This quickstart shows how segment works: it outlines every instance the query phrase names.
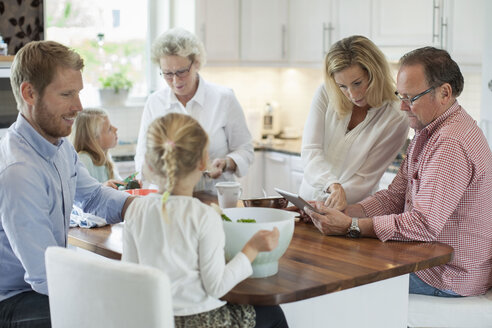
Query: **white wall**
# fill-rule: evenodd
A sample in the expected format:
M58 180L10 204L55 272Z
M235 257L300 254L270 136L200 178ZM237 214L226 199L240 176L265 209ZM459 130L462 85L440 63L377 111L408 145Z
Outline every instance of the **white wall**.
M312 98L317 87L323 82L322 69L306 68L232 67L205 67L201 73L204 78L212 82L230 87L234 90L239 101L243 107L247 118L253 125L255 120L259 120L261 112L266 102L274 100L279 103L282 127L291 126L302 130L310 108ZM474 71L463 71L465 82L464 90L458 99L460 103L470 114L475 120L480 121L481 73ZM397 66L393 64L393 71L396 79ZM489 106L489 114L492 115L492 106ZM254 126L249 127L254 130Z
M484 44L484 48L482 60L482 94L481 117L483 120L487 120L492 122L492 89L490 89L489 88L488 84L491 83L491 88L492 88L492 30L490 23L489 17L492 12L492 1L485 1L485 9L483 13L486 17L485 22L487 22L484 27L485 30L483 44Z
M202 69L201 74L206 80L232 88L243 108L250 130L254 137L260 135L261 115L266 103L273 101L278 102L282 127L290 126L302 131L311 103L316 88L323 82L321 69L307 68L230 67L206 67ZM479 122L481 116L488 117L492 122L492 100L488 102L487 112L484 105L481 110L481 72L464 72L465 82L465 88L458 100L463 107ZM116 109L111 109L109 114L111 121L118 129L119 140L125 142L135 142L138 134L138 125L143 105ZM492 98L492 92L488 91L490 97Z

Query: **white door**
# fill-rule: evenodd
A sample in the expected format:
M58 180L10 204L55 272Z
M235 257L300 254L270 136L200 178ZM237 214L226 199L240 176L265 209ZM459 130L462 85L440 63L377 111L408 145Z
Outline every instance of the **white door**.
M290 61L299 63L310 62L321 63L326 53L331 45L335 40L336 24L332 18L334 16L331 0L311 0L308 2L304 0L289 0L289 55Z
M397 60L405 53L418 47L432 45L438 42L437 38L440 32L439 23L442 8L435 8L434 4L439 5L440 0L415 0L411 1L405 0L372 0L372 17L371 21L372 37L372 41L380 47L390 60Z
M245 1L241 1L241 59L246 62L250 61L277 62L287 61L287 26L288 4L287 0L249 0Z
M242 193L241 198L252 198L264 196L262 191L264 184L264 151L255 151L254 156L254 161L248 171L247 175L238 179L242 186Z
M278 188L286 190L290 190L290 168L289 155L284 154L275 152L264 152L264 179L265 183L264 187L266 191L268 196L278 195L274 188Z
M460 66L469 65L479 65L482 59L483 43L484 34L490 34L492 30L489 25L487 32L484 26L485 19L490 23L490 17L485 18L484 9L485 2L490 2L490 0L466 0L468 1L458 0L449 4L451 7L449 12L448 27L449 32L447 49L453 58ZM488 17L492 13L489 10Z
M206 49L207 57L207 62L232 62L239 61L239 0L201 0L196 2L196 34L203 42Z
M339 40L353 35L362 35L372 39L371 30L371 1L363 0L340 0L337 4L338 21L337 25L338 29L335 34Z

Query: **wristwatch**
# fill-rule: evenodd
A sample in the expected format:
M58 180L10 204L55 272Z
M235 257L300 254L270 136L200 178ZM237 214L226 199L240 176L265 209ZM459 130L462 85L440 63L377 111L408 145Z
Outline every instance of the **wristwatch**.
M359 238L361 233L358 223L358 218L352 218L352 221L350 226L347 232L347 236L351 238Z

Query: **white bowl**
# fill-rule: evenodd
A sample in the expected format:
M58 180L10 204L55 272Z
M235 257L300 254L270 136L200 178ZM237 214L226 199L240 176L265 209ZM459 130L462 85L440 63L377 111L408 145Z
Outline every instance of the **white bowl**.
M274 275L278 272L278 261L288 248L294 232L294 218L297 213L289 211L271 208L264 208L247 207L243 208L231 208L223 209L223 212L234 222L223 222L226 240L225 243L225 253L226 261L230 260L239 252L240 252L248 240L259 230L271 230L276 226L279 230L280 234L278 246L273 250L269 252L260 252L252 264L253 269L253 273L251 277L258 278ZM257 223L239 223L235 221L238 219L255 219Z

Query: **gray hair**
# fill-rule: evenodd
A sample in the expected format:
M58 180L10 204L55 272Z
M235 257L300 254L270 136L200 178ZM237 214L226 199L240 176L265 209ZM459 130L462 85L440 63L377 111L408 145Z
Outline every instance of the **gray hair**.
M153 43L151 53L151 60L158 65L161 58L167 56L179 56L187 58L194 62L198 62L200 70L205 65L206 59L205 49L203 43L192 33L182 28L176 27L167 31L158 37Z

